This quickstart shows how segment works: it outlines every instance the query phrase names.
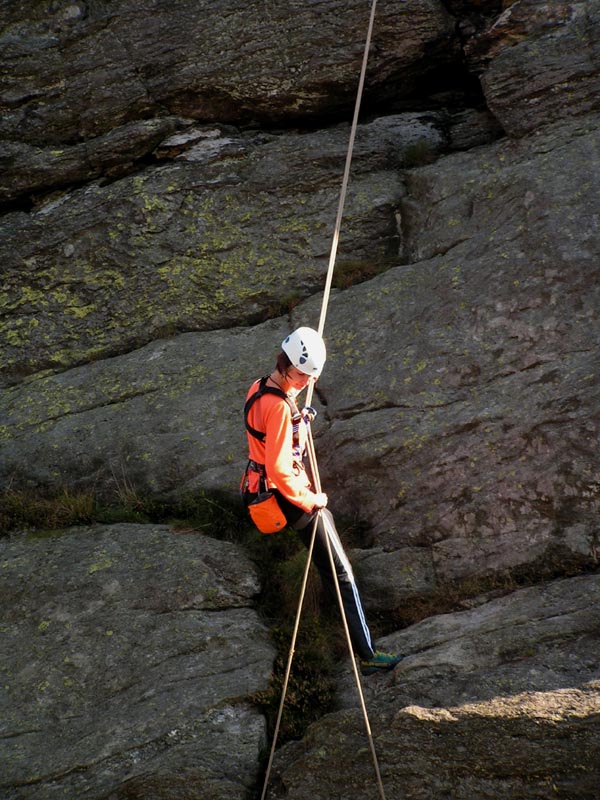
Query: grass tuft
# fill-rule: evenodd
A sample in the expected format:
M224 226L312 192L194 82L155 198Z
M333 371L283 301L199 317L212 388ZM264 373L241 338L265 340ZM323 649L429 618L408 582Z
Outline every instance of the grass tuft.
M43 530L69 527L79 524L89 524L94 520L96 504L93 494L89 492L76 492L65 488L55 495L45 496L33 492L8 490L0 495L0 534L7 534L14 530L25 529Z

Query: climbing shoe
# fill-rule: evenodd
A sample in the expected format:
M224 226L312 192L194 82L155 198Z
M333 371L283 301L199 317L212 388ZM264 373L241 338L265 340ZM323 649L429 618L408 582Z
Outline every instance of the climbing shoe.
M402 656L385 653L376 650L369 659L360 659L360 670L363 676L371 675L378 672L391 670L402 660Z

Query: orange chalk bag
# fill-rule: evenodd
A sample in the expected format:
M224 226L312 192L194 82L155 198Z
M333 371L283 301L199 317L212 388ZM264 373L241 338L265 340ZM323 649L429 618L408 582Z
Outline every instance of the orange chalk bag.
M247 509L254 524L261 533L266 534L272 534L284 529L287 524L286 518L280 508L276 497L273 492L267 491L258 494L256 498L248 504Z

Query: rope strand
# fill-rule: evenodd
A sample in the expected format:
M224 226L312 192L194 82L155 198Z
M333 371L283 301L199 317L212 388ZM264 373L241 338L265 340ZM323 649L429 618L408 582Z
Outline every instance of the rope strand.
M347 192L355 139L366 73L369 52L373 29L376 5L377 0L373 0L361 70L349 140L336 220L326 280L318 329L319 334L323 335L335 263L339 241L339 236Z
M311 539L306 562L292 637L291 643L289 651L279 708L274 731L273 739L262 792L261 796L261 800L265 800L268 785L277 741L279 732L294 654L301 615L310 569L315 540L318 521L318 515L316 515L313 524Z
M338 578L330 542L330 535L326 527L326 543L339 607L352 664L354 677L371 754L379 792L380 800L386 800L384 789L370 724L363 692L355 658L353 656L353 649ZM321 492L321 482L317 464L315 448L311 430L309 425L307 448L312 475L317 491ZM311 544L311 549L316 531L316 524L313 530L313 540Z
M324 331L339 240L341 226L346 198L353 152L364 85L371 41L374 24L377 0L372 0L368 29L365 44L358 87L345 164L330 255L318 327L318 333L322 336ZM308 386L306 404L310 406L314 387L313 381Z

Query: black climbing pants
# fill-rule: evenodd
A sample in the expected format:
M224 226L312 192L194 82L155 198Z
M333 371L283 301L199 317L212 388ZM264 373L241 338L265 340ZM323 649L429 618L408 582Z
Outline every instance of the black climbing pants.
M364 613L359 592L354 577L352 569L336 529L332 513L325 507L319 512L312 559L321 577L325 591L337 605L337 597L331 563L327 545L328 538L330 545L351 640L354 651L360 659L368 659L373 655L374 647ZM275 490L279 504L290 526L296 529L306 547L310 546L315 514L307 514L290 502Z

